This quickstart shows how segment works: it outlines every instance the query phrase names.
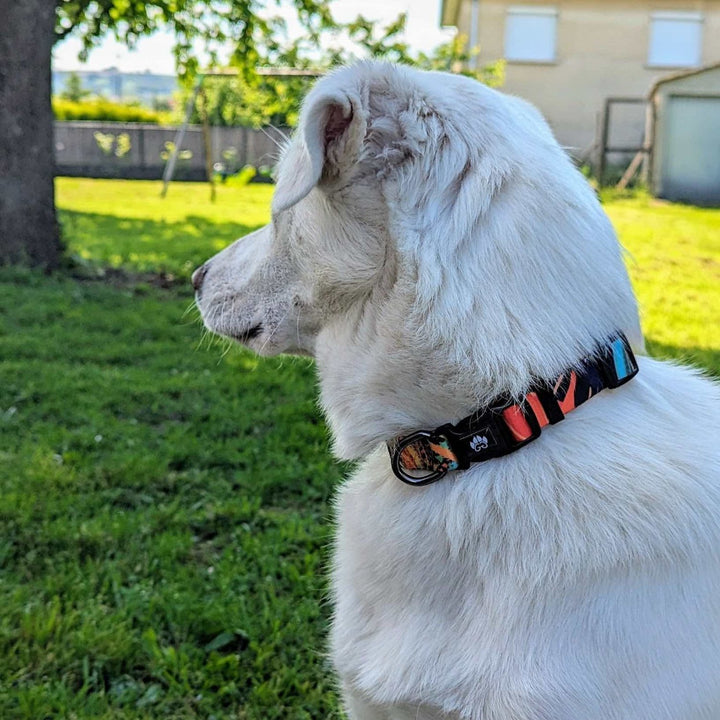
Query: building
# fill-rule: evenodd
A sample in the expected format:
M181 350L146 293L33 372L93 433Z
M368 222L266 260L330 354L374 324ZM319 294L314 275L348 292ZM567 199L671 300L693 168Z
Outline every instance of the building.
M656 82L671 73L720 62L720 0L520 0L441 0L441 24L458 28L480 52L477 61L482 64L502 58L506 60L505 91L528 99L544 113L560 142L578 157L595 158L600 134L600 119L606 98L646 99ZM645 125L645 106L641 103L617 105L610 127L611 145L638 147L642 141Z
M653 191L658 197L709 205L720 206L720 63L705 68L671 75L657 82L650 94L651 111L650 133L653 144L650 178Z

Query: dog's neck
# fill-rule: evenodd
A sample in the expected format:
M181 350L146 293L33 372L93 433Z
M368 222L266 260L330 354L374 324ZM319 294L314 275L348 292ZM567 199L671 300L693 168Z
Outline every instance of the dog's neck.
M636 351L643 350L636 304L612 226L594 195L565 157L558 153L550 177L530 181L521 171L505 174L498 168L484 168L481 158L462 183L459 198L434 197L417 204L424 190L389 180L382 186L388 210L388 228L396 256L391 289L329 323L317 337L316 352L323 404L333 430L335 452L342 458L357 459L390 438L421 428L456 422L503 394L519 397L538 379L551 379L578 363L614 333L623 331ZM418 184L433 176L433 166L414 169ZM432 187L445 188L447 184L431 182Z
M534 371L528 370L524 363L505 362L499 376L493 377L486 371L469 374L466 366L438 361L438 353L417 348L397 348L390 339L381 352L376 354L366 345L366 352L358 352L358 346L349 341L347 327L338 326L326 328L319 338L317 358L321 390L321 401L333 433L335 454L344 459L359 459L379 445L422 428L433 428L448 423L454 423L503 397L519 398L541 378L557 378L564 369L576 367L597 348L598 342L590 340L586 350L562 352L553 347L547 355L559 357L556 363Z
M511 276L512 268L504 274L510 280L504 294L493 296L471 295L465 305L452 298L462 298L462 274L446 277L443 289L425 304L417 302L417 280L400 277L387 297L348 314L327 325L318 336L315 352L319 371L322 403L333 433L335 454L344 459L358 459L392 438L422 428L454 423L504 395L520 398L539 378L549 380L578 363L618 330L625 332L636 351L643 349L629 287L618 304L628 312L607 312L607 304L601 299L574 304L555 301L557 310L515 312L515 308L534 300L520 297L512 285L523 286L523 275ZM484 266L488 273L496 272L489 261ZM587 307L587 302L595 303L597 309Z

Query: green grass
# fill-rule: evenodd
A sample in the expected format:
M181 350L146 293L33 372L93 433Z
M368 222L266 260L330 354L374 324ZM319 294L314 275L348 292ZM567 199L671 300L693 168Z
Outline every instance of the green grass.
M183 316L190 294L142 285L120 286L6 271L0 288L0 370L0 464L2 468L0 624L0 718L177 718L212 717L273 718L330 717L336 702L321 653L328 610L324 603L329 496L341 473L328 456L326 431L315 404L315 382L309 362L285 359L260 364L247 354L198 345L201 329Z
M80 277L5 270L0 276L0 527L0 718L339 718L332 676L322 655L329 610L325 598L330 522L329 498L343 471L329 456L327 431L317 408L314 372L309 361L285 358L267 362L203 337L188 283L157 283L148 275L126 279L116 273L103 278L81 266ZM92 269L106 264L142 271L157 270L182 276L228 241L266 221L270 188L220 189L217 205L209 206L206 186L174 185L165 203L157 197L159 184L61 180L57 182L61 219L70 253L85 258Z
M605 207L619 234L622 243L629 253L628 267L640 305L643 327L651 353L658 356L676 358L704 367L720 376L720 210L667 203L641 194L628 196L608 194L605 198Z
M273 186L259 184L239 188L217 184L217 201L213 204L209 203L209 186L198 183L172 183L165 198L160 198L162 184L158 182L121 182L63 178L57 182L57 199L64 236L69 241L70 251L78 260L89 264L147 272L165 273L182 278L189 277L193 269L233 240L269 222L269 205Z
M168 282L167 274L186 280L192 268L232 239L267 221L270 187L220 188L216 205L210 206L205 185L176 184L162 202L157 183L59 179L57 184L61 219L70 254L83 260L79 267L48 277L30 271L0 270L0 684L0 718L142 719L147 718L341 718L332 677L323 655L329 612L325 578L330 538L330 497L344 471L329 457L327 430L315 404L316 386L310 362L286 358L264 361L203 337L187 282ZM642 304L652 352L690 359L720 375L719 307L720 211L661 204L643 197L615 198L606 205L635 261L630 267ZM99 273L108 266L142 274ZM149 272L166 274L160 282Z

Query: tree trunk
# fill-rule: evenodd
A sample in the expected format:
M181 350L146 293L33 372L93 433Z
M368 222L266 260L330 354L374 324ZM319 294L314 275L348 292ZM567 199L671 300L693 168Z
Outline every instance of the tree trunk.
M61 247L55 213L54 194L54 147L51 99L51 55L54 36L55 0L0 0L0 264L23 263L48 268L56 267L60 259Z

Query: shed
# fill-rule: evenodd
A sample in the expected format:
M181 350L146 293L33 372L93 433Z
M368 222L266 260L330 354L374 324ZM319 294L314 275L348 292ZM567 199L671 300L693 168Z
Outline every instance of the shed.
M668 76L655 83L650 92L650 120L652 127L652 140L651 184L654 194L667 199L705 205L720 206L720 63Z

